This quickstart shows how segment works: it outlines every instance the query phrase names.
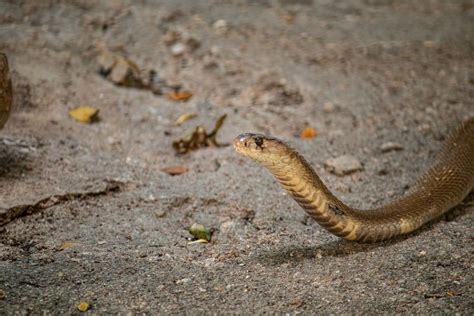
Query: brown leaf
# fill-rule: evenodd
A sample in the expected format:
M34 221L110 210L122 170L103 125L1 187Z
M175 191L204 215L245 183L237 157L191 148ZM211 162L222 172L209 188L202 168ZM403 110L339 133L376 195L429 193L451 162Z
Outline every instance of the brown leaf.
M197 126L190 136L187 138L182 138L172 142L173 147L178 154L183 154L196 149L204 147L218 147L223 146L217 143L216 138L217 133L222 126L226 118L226 114L224 114L216 121L214 129L209 133L206 132L205 128L201 126Z
M189 100L193 95L191 92L187 91L174 91L172 92L167 94L167 97L171 100L177 102L185 102Z
M57 249L59 251L61 251L75 247L78 244L74 242L64 242L64 243L58 246Z
M302 139L303 139L307 140L312 139L317 136L316 130L314 128L308 127L301 132L300 137Z
M171 166L160 169L160 170L172 176L180 175L185 173L189 170L186 167L182 166Z
M104 46L100 46L99 49L100 53L97 60L100 67L100 73L107 79L117 85L145 89L150 89L150 85L144 79L138 66L132 61L116 53L110 51Z

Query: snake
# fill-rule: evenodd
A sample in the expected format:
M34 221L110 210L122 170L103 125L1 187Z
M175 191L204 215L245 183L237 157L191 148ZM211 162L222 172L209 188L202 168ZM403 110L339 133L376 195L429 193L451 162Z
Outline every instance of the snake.
M346 240L364 242L377 242L413 232L425 224L439 217L462 202L470 193L474 185L474 116L457 126L446 138L438 154L430 166L417 179L412 187L401 196L385 203L382 206L364 210L351 207L345 204L330 191L304 157L282 140L261 134L249 133L241 134L233 140L233 147L238 153L253 160L268 170L295 201L315 220L324 228L333 234Z
M12 85L9 72L8 60L5 54L0 52L0 129L2 129L9 117L12 105Z

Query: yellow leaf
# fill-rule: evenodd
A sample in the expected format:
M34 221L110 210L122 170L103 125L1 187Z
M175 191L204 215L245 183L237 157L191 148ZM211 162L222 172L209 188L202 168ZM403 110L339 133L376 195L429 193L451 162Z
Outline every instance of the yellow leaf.
M75 109L70 111L69 114L71 117L79 122L83 123L88 124L97 119L97 117L99 110L88 106L82 106L84 107L79 107Z
M209 242L205 239L199 239L197 240L188 242L189 245L194 244L205 244Z
M77 309L82 312L86 312L90 307L89 303L85 302L81 302L81 303L77 305Z
M185 122L194 118L197 117L197 114L191 113L187 113L182 115L175 121L175 125L179 126L185 123Z

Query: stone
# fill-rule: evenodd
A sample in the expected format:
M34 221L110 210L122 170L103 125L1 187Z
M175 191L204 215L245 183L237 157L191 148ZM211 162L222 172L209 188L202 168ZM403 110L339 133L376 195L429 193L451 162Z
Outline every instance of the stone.
M213 25L213 27L216 31L218 34L222 34L226 33L228 29L228 25L227 21L223 20L224 19L220 19L216 21L215 21Z
M179 42L174 44L171 47L171 52L173 56L180 56L185 52L186 48L186 47L183 43Z
M403 147L401 144L394 142L387 142L383 144L382 144L380 148L383 153L386 153L392 151L398 151L403 149Z
M362 166L358 159L350 155L343 155L338 157L329 159L325 161L325 166L327 170L339 176L346 175L357 171L362 170Z

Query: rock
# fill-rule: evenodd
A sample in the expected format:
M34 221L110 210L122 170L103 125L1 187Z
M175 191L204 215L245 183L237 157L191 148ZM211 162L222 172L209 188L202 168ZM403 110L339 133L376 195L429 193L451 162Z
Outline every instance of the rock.
M430 125L425 123L426 124L420 124L422 125L418 126L418 131L424 134L425 134L431 131L431 127Z
M180 56L185 52L186 48L186 46L182 43L179 42L174 44L171 47L171 51L172 55L176 57Z
M179 32L172 30L168 30L163 37L163 42L168 46L170 46L174 44L181 38L181 34Z
M176 284L186 284L190 282L192 280L189 278L185 278L175 281Z
M216 31L219 34L223 34L227 32L228 30L228 25L227 21L223 20L224 19L220 19L216 21L215 21L213 25L213 27Z
M331 113L334 112L335 108L335 105L331 102L325 102L323 106L323 111L327 113Z
M387 142L383 144L382 144L380 148L383 153L386 153L392 151L398 151L403 149L403 147L401 144L394 142Z
M325 163L325 167L331 172L339 176L346 175L362 169L362 166L358 159L350 155L344 155L334 158L328 159Z

